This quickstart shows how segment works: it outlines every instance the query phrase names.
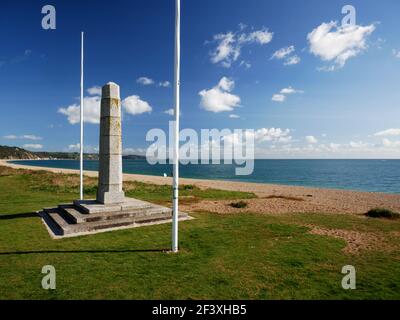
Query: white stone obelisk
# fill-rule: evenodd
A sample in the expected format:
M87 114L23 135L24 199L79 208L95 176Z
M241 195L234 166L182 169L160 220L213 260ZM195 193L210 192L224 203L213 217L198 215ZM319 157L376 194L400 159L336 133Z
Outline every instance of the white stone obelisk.
M99 176L98 183L97 202L104 204L114 204L123 203L125 198L122 189L123 176L122 175L122 153L121 112L120 89L117 84L111 82L102 87L101 111L100 134L99 167Z

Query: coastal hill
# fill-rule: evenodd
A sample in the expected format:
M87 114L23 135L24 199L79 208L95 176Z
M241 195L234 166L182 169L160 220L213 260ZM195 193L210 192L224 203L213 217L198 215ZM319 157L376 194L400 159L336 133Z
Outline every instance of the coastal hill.
M0 159L13 160L29 160L52 159L56 159L79 160L79 152L35 152L29 151L19 147L11 146L0 146ZM98 154L94 153L84 153L84 159L89 160L98 160ZM122 157L125 159L136 160L146 159L145 157L138 155L127 155Z
M31 160L40 159L40 157L34 153L24 149L17 147L4 146L0 146L0 159L27 159Z

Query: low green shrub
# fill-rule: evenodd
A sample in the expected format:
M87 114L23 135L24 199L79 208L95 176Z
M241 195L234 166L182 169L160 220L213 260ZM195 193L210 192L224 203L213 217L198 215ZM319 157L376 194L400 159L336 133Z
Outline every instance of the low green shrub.
M246 208L248 206L247 202L243 201L238 201L240 202L234 202L230 204L231 207L236 208Z
M388 209L382 208L374 208L367 212L366 215L367 217L376 218L396 219L398 219L400 218L400 214L392 211Z

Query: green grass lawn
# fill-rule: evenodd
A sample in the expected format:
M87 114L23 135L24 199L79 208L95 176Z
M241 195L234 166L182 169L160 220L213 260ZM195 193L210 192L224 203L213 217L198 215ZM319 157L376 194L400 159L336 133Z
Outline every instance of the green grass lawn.
M77 177L70 175L63 176L42 172L17 171L0 167L0 299L385 299L400 299L400 247L399 238L394 231L400 231L400 221L340 215L306 214L276 216L250 214L220 215L203 212L190 213L197 219L180 223L180 254L171 254L164 251L170 247L170 224L123 230L60 240L52 240L38 217L31 213L44 207L70 201L77 197ZM386 242L392 245L391 250L370 250L351 255L343 252L346 241L330 237L310 234L304 224L311 224L327 228L384 233ZM171 187L141 184L132 182L125 185L128 195L159 203L168 203ZM203 199L250 199L254 194L213 190L201 190L192 186L181 188L186 201L199 201ZM357 271L357 289L348 291L341 288L341 270L344 265L354 265ZM41 288L41 270L44 265L53 265L57 272L57 289L47 291ZM96 181L87 177L88 192L94 194Z

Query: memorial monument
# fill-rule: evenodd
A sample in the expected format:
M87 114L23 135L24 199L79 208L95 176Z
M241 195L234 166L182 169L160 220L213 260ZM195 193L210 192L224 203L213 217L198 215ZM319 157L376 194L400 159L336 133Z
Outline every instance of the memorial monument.
M116 84L111 82L102 87L99 147L99 164L98 187L96 200L76 200L71 204L60 205L55 208L45 208L40 214L50 233L54 237L76 236L86 234L145 225L171 222L172 216L172 209L131 198L126 198L123 189L122 156L121 102L120 97L120 87ZM191 218L186 214L180 212L179 219L184 220Z
M99 176L97 198L98 203L109 204L124 202L124 193L122 190L122 147L121 124L121 108L120 91L119 86L114 83L109 83L102 88L100 125L99 158Z

